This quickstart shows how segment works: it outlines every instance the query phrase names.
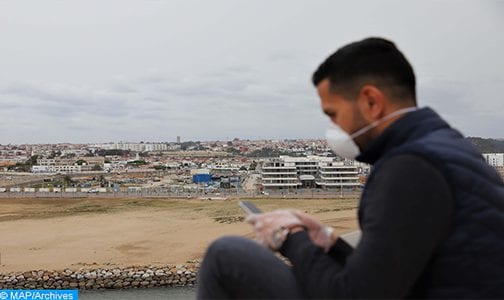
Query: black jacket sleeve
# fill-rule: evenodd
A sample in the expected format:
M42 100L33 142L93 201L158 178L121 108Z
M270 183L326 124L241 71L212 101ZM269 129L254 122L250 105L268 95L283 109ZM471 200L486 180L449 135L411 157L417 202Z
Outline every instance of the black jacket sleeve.
M324 253L322 249L312 244L306 232L301 232L291 235L284 244L281 251L293 264L293 272L307 296L318 298L398 298L406 296L425 267L436 247L448 235L453 207L453 201L448 184L440 171L425 159L411 155L402 155L390 159L382 164L378 171L367 184L366 197L361 200L361 224L362 237L358 246L343 263L341 259ZM328 253L339 253L333 249Z

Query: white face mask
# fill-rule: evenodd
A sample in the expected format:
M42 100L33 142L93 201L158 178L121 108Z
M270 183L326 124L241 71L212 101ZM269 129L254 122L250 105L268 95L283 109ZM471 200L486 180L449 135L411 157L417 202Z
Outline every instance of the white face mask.
M340 126L332 122L329 126L326 132L326 136L327 142L332 151L336 154L343 157L350 159L355 159L360 153L360 149L354 141L354 139L370 130L385 121L398 115L404 114L419 109L416 107L410 107L402 109L393 112L386 116L358 130L350 135L343 130Z

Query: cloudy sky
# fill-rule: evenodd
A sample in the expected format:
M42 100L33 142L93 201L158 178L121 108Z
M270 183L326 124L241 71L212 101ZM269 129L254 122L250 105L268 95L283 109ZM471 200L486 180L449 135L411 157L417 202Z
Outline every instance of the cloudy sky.
M370 36L380 36L392 39L411 61L416 71L420 106L431 106L467 136L504 137L504 1L353 1L291 0L135 1L13 1L0 1L0 144L25 143L136 141L174 141L178 135L184 140L224 140L236 137L253 139L278 138L323 138L327 121L320 111L316 94L310 83L311 74L321 61L344 44Z

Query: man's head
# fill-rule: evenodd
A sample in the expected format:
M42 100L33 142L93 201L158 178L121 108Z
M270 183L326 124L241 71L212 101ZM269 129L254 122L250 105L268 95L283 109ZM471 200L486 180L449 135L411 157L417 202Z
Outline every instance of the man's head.
M415 76L412 67L404 56L396 47L393 42L380 38L367 38L367 39L349 44L339 49L322 63L313 75L312 82L316 86L325 79L329 79L331 86L331 91L351 99L357 96L361 87L367 84L373 85L381 89L391 100L401 102L416 102L415 81Z
M312 81L317 88L321 101L321 105L324 112L347 133L351 134L371 123L378 120L395 111L407 107L416 106L415 76L412 67L404 56L392 42L379 38L369 38L346 45L327 58L319 67L313 75ZM379 135L394 119L391 119L370 131L364 136L354 140L362 149L373 139Z

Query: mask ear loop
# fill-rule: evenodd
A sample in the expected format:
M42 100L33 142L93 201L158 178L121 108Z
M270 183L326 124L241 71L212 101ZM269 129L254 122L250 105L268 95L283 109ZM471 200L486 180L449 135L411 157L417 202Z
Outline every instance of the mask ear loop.
M388 115L380 119L373 122L357 131L349 136L353 139L363 134L369 130L375 127L381 123L394 117L398 115L405 114L410 112L415 111L419 108L416 107L410 107L402 109L401 109L391 113Z

